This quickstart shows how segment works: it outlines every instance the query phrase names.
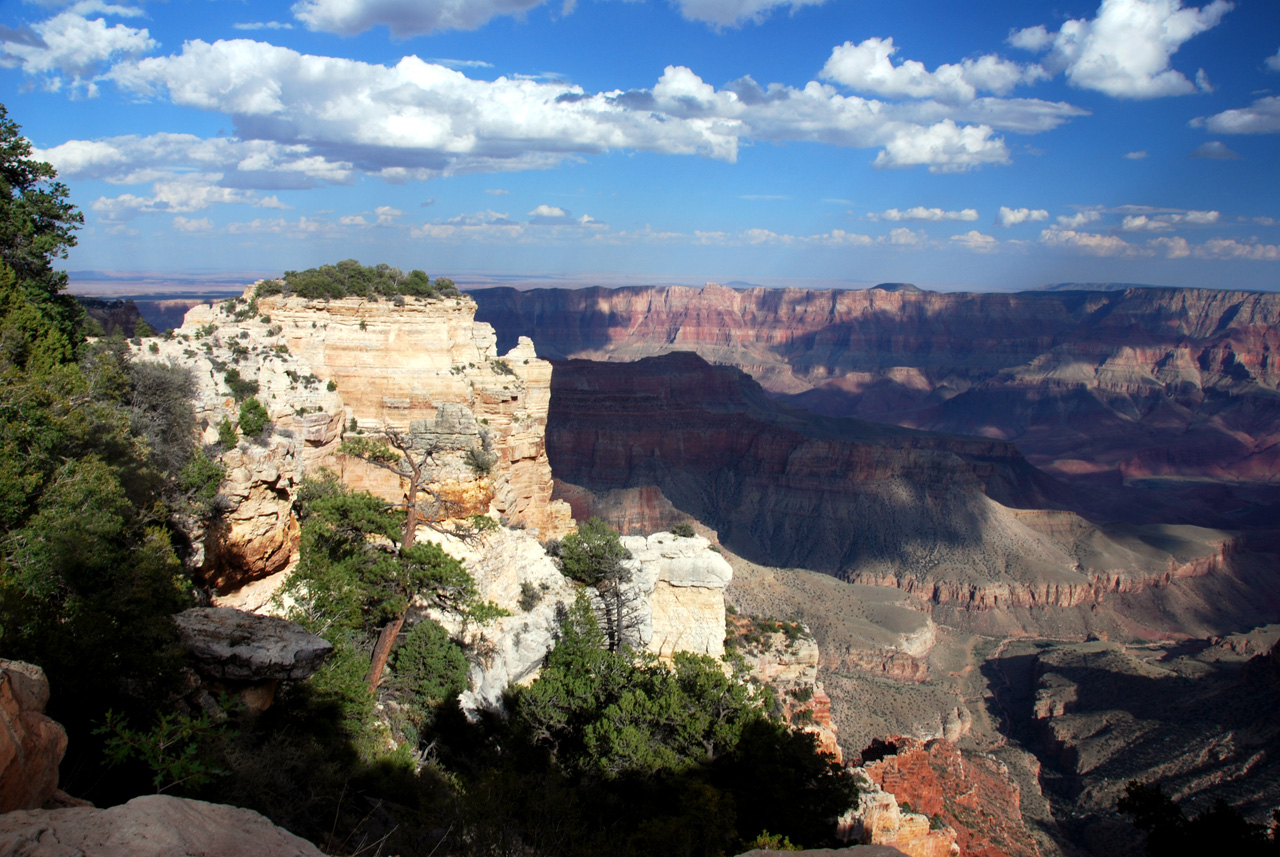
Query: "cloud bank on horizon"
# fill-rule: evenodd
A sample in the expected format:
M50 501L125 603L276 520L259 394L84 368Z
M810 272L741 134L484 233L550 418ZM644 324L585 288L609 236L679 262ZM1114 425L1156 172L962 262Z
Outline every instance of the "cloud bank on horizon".
M6 105L88 215L69 268L148 270L255 268L267 273L351 257L438 270L602 272L661 278L850 282L914 279L937 287L1004 288L1070 280L1111 280L1280 289L1279 198L1280 24L1263 0L1214 0L1197 7L1170 0L1091 0L1060 15L1001 0L957 0L941 8L921 0L873 10L849 0L689 0L550 4L534 0L307 0L245 6L194 0L179 10L157 3L29 0L0 21L0 74L8 78Z

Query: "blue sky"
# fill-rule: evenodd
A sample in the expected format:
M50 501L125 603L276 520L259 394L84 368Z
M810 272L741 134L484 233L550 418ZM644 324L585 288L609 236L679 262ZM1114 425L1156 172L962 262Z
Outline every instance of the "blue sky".
M820 286L906 281L937 289L1013 289L1069 280L1280 290L1280 17L1274 0L1064 2L793 0L376 0L75 2L0 2L0 101L69 186L87 221L65 267L74 271L251 277L353 257L460 279L519 274L595 283L739 281Z

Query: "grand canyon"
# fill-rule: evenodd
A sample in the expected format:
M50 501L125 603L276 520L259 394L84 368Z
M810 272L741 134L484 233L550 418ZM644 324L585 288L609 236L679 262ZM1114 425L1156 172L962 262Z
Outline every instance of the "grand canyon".
M596 516L618 530L626 557L627 645L669 664L692 653L736 663L742 680L769 688L782 721L805 733L857 783L857 800L837 819L841 840L914 856L1141 854L1143 837L1116 809L1128 782L1157 783L1192 813L1220 799L1260 824L1280 799L1280 766L1276 766L1280 600L1277 457L1280 299L1248 292L1094 287L1008 294L937 294L898 283L857 291L707 287L481 290L455 297L318 299L258 292L190 307L172 334L132 339L132 359L190 370L199 440L224 466L216 515L192 529L186 565L210 601L176 618L199 682L189 699L231 687L256 712L321 668L334 646L274 616L299 616L290 577L299 573L308 480L321 471L394 504L406 496L408 476L359 451L364 436L403 437L424 456L431 539L460 559L499 618L477 622L420 598L409 609L410 623L437 623L472 656L457 703L474 718L499 711L549 663L576 595L555 554L566 535ZM60 727L40 714L49 689L8 661L15 693L6 703L24 776L44 784L13 807L72 801L49 762L68 747ZM187 806L130 803L99 816L0 816L0 831L24 837L37 828L71 843L86 825L135 825L129 810L163 825L244 825ZM143 317L159 328L172 305L89 302L101 325L129 335ZM251 383L271 422L258 438L220 440L242 406L234 383ZM398 733L395 696L378 721ZM491 529L482 537L456 523L479 518ZM366 819L349 836L373 837Z
M708 286L701 288L477 290L478 317L493 324L501 341L528 334L555 366L546 440L557 492L580 515L601 514L626 531L646 532L688 515L705 525L736 565L728 597L745 609L799 617L814 629L846 752L887 734L958 741L963 751L998 757L1022 786L1022 809L1044 853L1119 853L1124 835L1113 808L1127 780L1163 780L1182 798L1226 797L1261 819L1277 801L1277 772L1268 764L1274 687L1265 679L1280 605L1275 518L1278 500L1280 299L1271 294L1185 289L1074 287L1013 294L940 294L897 283L854 292Z

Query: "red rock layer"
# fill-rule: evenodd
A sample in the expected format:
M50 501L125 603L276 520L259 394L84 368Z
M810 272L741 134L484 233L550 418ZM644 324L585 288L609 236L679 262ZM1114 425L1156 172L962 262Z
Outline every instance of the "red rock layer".
M900 805L909 804L912 810L939 820L957 831L956 841L965 857L1038 857L1040 850L1024 825L1020 809L1020 791L1003 765L992 757L964 754L953 744L941 738L926 742L911 738L891 737L863 765L864 770L884 791L892 793Z
M816 412L895 423L904 426L1014 440L1033 462L1062 475L1093 480L1169 475L1276 483L1280 475L1280 295L1211 290L1137 288L1114 292L963 294L881 289L830 291L755 288L741 291L709 284L705 288L661 287L476 291L479 319L493 323L502 342L529 334L544 356L622 361L680 350L695 351L710 361L742 368L773 393L796 396L796 403ZM1235 501L1191 488L1200 502L1225 511Z

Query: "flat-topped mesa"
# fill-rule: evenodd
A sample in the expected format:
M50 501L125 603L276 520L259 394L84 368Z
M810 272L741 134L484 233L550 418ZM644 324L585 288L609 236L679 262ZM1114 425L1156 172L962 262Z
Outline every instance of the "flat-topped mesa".
M325 301L281 296L254 298L252 285L241 299L191 308L173 340L155 339L135 351L134 359L167 361L192 369L196 384L195 408L205 444L219 443L219 425L238 422L240 399L251 393L265 406L271 424L258 438L243 438L221 455L229 475L221 490L227 505L192 564L222 594L285 570L296 555L299 531L291 511L294 492L305 476L323 466L333 470L350 486L397 502L405 496L399 477L340 453L341 440L363 434L374 439L386 428L407 433L416 448L438 447L430 491L445 500L452 516L494 515L546 538L562 535L572 526L568 505L551 499L552 482L543 439L550 388L551 366L538 357L526 338L500 358L491 326L474 322L475 305L465 297L370 301L352 298ZM478 455L489 468L475 466Z

